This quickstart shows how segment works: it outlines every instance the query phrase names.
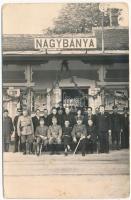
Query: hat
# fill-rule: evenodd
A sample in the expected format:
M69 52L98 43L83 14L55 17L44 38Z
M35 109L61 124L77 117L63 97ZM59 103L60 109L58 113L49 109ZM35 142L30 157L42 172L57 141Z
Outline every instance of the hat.
M111 107L113 108L111 109L115 109L119 108L115 105Z
M6 109L4 109L3 113L8 112L8 110Z

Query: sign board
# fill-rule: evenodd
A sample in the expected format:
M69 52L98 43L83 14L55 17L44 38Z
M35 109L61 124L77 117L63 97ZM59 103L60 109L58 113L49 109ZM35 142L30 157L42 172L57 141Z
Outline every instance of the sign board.
M34 45L35 49L39 50L42 49L65 49L63 50L68 49L95 49L97 48L97 44L96 39L95 37L81 37L77 38L79 37L65 38L42 38L38 37L40 38L34 38Z
M9 87L8 91L7 89L7 94L10 96L15 97L19 97L20 95L20 89L12 88L14 87Z

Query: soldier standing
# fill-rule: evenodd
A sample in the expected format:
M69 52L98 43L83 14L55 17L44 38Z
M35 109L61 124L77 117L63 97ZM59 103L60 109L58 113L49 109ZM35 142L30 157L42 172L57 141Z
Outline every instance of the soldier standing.
M22 110L21 109L17 109L18 115L15 116L14 121L15 135L15 141L14 152L18 152L19 149L21 152L21 144L20 137L18 135L17 129L18 119L22 114Z
M86 140L87 132L86 127L83 123L82 125L82 121L83 119L79 117L77 119L77 124L75 124L73 128L72 133L73 142L76 144L78 144L79 140L80 142L80 143L78 147L80 147L77 149L81 149L82 155L83 156L85 156L86 150Z
M11 136L14 130L12 121L11 117L8 116L8 111L6 108L3 112L3 141L4 145L3 143L4 152L8 152L9 151L9 147L11 139Z
M102 105L101 104L99 108L100 112L101 113L97 114L96 119L96 128L98 136L98 137L100 144L100 148L99 152L102 153L109 153L109 134L111 134L111 126L110 117L108 113L106 112L105 111L105 107Z
M122 128L121 123L121 116L118 112L118 110L117 106L113 106L112 109L113 107L113 113L111 115L111 126L112 130L111 134L112 138L112 147L113 151L115 149L120 150L120 140L121 126Z
M25 109L23 111L23 115L19 117L17 127L18 134L21 138L21 139L23 154L26 154L27 152L28 150L30 154L31 152L31 147L33 142L34 134L34 129L31 116L29 116L28 111L29 110Z
M59 154L59 146L61 143L62 134L62 130L61 126L57 124L57 120L54 116L52 119L52 124L53 125L49 126L48 133L49 144L51 145L51 155L55 154L53 153Z

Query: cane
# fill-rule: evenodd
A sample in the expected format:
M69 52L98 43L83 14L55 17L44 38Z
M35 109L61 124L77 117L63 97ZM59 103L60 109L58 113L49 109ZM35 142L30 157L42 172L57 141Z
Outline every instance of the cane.
M76 152L80 143L81 139L82 138L80 138L76 147L73 154L74 156Z

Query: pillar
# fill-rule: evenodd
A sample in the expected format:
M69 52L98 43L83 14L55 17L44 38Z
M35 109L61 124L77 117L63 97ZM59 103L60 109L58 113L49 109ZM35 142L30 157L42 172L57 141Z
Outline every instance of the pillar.
M32 95L31 89L32 77L32 69L31 65L27 65L25 69L25 78L27 82L27 87L28 91L27 92L27 108L30 112L31 111L31 107L32 99L31 101Z
M107 70L106 71L106 67L107 66L101 65L98 70L97 72L98 72L99 77L99 81L103 83L105 81ZM101 94L101 104L103 104L104 106L105 102L105 96L104 89ZM102 87L104 88L104 84Z

